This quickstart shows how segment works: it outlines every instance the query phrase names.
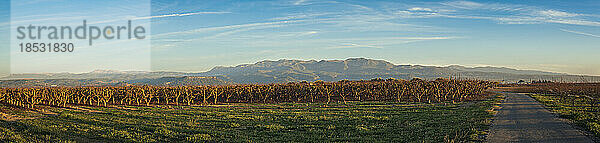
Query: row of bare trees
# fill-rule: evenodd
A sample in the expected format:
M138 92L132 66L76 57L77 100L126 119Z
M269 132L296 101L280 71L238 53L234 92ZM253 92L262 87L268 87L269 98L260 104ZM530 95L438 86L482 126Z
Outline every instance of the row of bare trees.
M557 95L560 97L560 101L570 101L571 106L575 106L575 100L578 98L588 103L594 107L600 106L600 83L535 83L537 84L519 85L517 84L513 85L509 85L513 87L512 90L516 92L533 93L539 93L544 94Z
M427 81L416 79L408 81L391 79L385 80L378 79L367 81L351 81L327 82L322 81L278 84L255 85L257 84L243 85L201 86L179 86L175 87L145 86L103 87L54 87L32 88L4 88L0 90L0 102L20 107L33 108L37 105L46 105L63 107L73 105L107 106L112 105L135 105L140 106L163 105L186 105L232 103L268 103L291 102L300 102L304 103L323 102L372 101L417 102L449 102L475 100L483 98L484 91L489 88L495 86L495 83L476 80L454 80L440 79L433 81Z
M536 83L538 84L517 85L519 84L510 85L508 86L512 86L516 92L540 93L548 94L569 95L584 95L596 98L600 98L600 83Z

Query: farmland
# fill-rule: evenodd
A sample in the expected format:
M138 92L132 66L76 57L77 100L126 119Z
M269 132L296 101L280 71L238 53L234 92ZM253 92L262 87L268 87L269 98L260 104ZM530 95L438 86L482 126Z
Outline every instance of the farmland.
M0 123L0 140L5 141L30 142L97 142L101 141L118 142L172 142L176 141L193 142L229 141L233 142L294 141L353 141L372 142L376 141L403 142L423 141L430 142L473 141L484 141L494 111L494 107L501 99L496 95L485 91L496 83L474 80L460 80L440 79L433 81L419 80L374 79L368 81L310 82L258 85L188 86L165 87L149 86L97 87L71 87L5 88L1 90L2 94L0 109L3 119Z
M80 106L76 108L55 108L43 106L37 107L53 114L41 118L25 120L7 121L0 121L0 141L35 142L62 142L66 141L87 142L107 141L112 142L172 142L176 141L193 142L219 141L240 142L252 141L257 142L289 141L298 142L309 141L322 142L326 141L353 142L412 142L419 141L434 142L457 141L483 141L492 116L491 111L493 105L498 101L496 97L489 100L474 102L438 104L420 103L350 102L346 104L311 104L305 103L273 104L248 104L244 103L223 105L191 106L162 106L148 107L132 106L102 107ZM1 106L6 110L11 110L14 115L35 116L38 112L20 111Z
M146 106L155 105L201 105L225 103L308 103L326 102L367 101L424 102L430 103L439 102L458 102L483 99L484 90L495 86L495 83L476 80L454 80L440 79L433 81L426 81L419 79L414 79L409 81L392 79L384 80L380 78L368 81L350 81L328 82L323 81L279 84L253 85L203 86L181 86L175 87L141 86L101 87L97 87L19 88L3 88L0 92L0 102L24 108L36 108L36 105L46 105L64 107L75 105L106 106L111 105L142 105Z

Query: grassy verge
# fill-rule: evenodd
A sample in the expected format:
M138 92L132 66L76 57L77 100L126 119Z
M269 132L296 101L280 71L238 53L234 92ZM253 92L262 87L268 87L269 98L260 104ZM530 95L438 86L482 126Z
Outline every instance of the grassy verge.
M0 141L33 142L141 142L211 142L215 141L238 142L280 142L284 141L301 142L417 142L484 141L492 116L492 106L499 101L497 97L488 100L475 102L436 104L406 104L371 102L357 102L345 104L238 104L197 107L181 106L134 107L130 106L117 108L95 107L80 107L76 109L50 108L45 109L58 114L35 119L9 121L0 121Z
M574 96L576 95L568 96L564 96L548 94L530 94L530 96L534 98L538 101L542 103L548 108L552 111L559 114L561 118L565 118L573 121L576 125L581 127L593 134L596 138L600 137L600 113L599 115L600 107L597 105L592 105L593 103L588 97L584 96Z

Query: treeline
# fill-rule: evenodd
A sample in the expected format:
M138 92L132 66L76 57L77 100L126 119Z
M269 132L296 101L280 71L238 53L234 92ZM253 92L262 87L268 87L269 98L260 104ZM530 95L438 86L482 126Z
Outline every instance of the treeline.
M535 93L552 94L562 95L566 96L571 95L584 95L589 96L595 98L600 98L600 83L538 83L534 84L524 85L514 84L509 86L517 87L514 90L517 92Z
M355 81L323 82L324 81L258 85L254 84L246 85L200 86L179 86L175 87L143 86L103 87L56 87L34 88L1 88L0 93L0 103L29 108L34 108L38 105L60 106L64 107L74 105L108 106L113 105L133 105L140 106L163 105L187 105L231 103L278 103L282 102L305 103L321 102L325 103L334 102L361 101L419 102L456 102L483 99L485 90L496 85L496 83L477 80L456 80L440 79L433 81L427 81L415 79L409 81L392 79L376 79L368 81Z

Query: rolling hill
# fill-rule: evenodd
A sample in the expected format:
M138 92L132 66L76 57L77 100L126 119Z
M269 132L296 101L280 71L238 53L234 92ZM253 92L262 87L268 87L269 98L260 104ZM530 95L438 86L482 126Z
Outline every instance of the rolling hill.
M600 77L573 75L540 71L522 70L500 67L467 67L455 65L446 67L413 65L395 65L386 61L361 58L352 58L344 60L310 60L306 61L300 60L292 60L262 61L252 64L246 64L230 67L216 67L206 72L195 73L173 72L116 71L106 70L98 70L87 73L56 73L34 74L15 74L1 79L0 86L5 87L9 85L21 85L26 86L31 84L42 86L46 85L77 86L83 85L96 86L145 85L173 86L186 85L213 85L257 83L262 84L321 80L326 81L337 81L345 79L352 80L358 80L380 78L410 79L416 77L425 79L446 78L475 79L490 80L504 82L510 82L538 80L560 81L567 82L583 82L600 81Z
M308 61L294 60L263 61L252 64L246 64L233 67L216 67L208 72L193 74L197 76L223 76L236 83L263 83L324 80L325 81L337 81L345 79L352 80L356 80L378 78L386 78L409 79L417 77L425 79L446 78L477 79L500 81L515 82L521 80L556 80L570 81L593 80L595 77L571 75L557 73L527 70L521 70L499 67L478 67L450 66L446 67L411 65L395 65L389 62L382 60L376 60L361 58L352 58L344 60L324 60L318 61L312 60Z

